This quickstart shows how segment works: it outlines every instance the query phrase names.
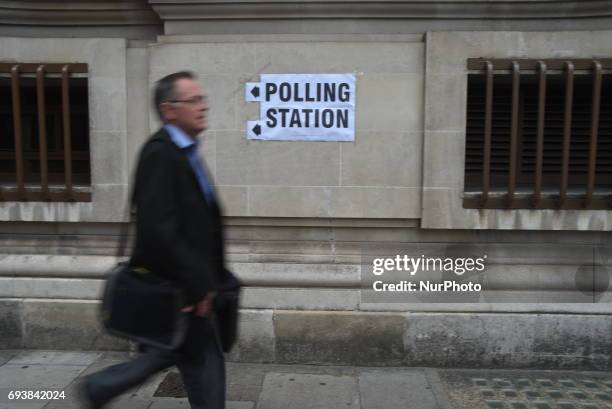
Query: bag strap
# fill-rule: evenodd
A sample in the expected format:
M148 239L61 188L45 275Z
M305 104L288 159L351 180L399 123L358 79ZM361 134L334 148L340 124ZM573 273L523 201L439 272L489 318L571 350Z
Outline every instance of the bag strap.
M135 216L136 210L134 204L134 198L136 189L135 182L133 189L129 197L128 206L126 206L126 214L127 222L122 224L120 230L119 244L117 248L116 255L117 258L122 258L126 257L126 250L128 242L128 238L130 227L133 221L135 221ZM130 179L135 180L135 178L133 177Z
M120 233L119 244L117 248L116 257L119 258L124 258L126 255L126 251L130 226L132 223L133 217L133 213L130 206L128 206L127 213L128 213L127 222L121 224Z

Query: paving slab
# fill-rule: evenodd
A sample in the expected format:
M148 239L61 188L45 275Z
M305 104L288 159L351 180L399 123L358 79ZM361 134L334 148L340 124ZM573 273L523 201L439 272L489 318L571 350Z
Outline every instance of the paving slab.
M7 364L20 365L58 365L81 366L89 366L100 357L103 353L95 352L74 352L52 351L21 351L8 361Z
M185 398L156 398L156 401L151 404L148 409L189 409L190 407L188 400Z
M187 398L156 398L148 408L149 409L189 409L190 407ZM238 402L226 401L226 409L254 409L254 402Z
M112 365L124 362L130 359L129 353L125 352L103 352L92 364L88 366L86 370L80 376L84 376L89 374L100 370Z
M254 409L255 405L255 402L235 401L227 401L226 404L226 409Z
M259 409L336 409L340 408L351 409L359 409L360 405L357 382L355 378L350 376L341 376L310 374L288 373L269 373L265 376L263 388L257 407Z
M227 363L227 409L494 409L612 409L612 373L579 371L443 369L392 367L364 367ZM83 376L111 365L129 360L130 356L124 352L94 352L2 350L0 354L0 409L84 409L78 389ZM123 394L109 405L108 409L160 409L189 408L180 376L176 368L170 368L155 375L143 384ZM7 396L9 390L63 390L66 396L64 400L44 401L8 401ZM164 394L164 381L167 387Z
M66 401L70 402L71 392L68 387L73 381L86 367L74 365L23 365L5 364L0 369L0 405L6 405L10 409L18 409L17 404L22 404L26 407L42 408L47 404L51 402L57 403L58 407L65 407ZM9 400L8 395L10 390L29 391L63 391L66 398L57 401L45 400L31 400L23 401Z
M424 373L418 370L364 370L359 376L359 385L362 409L438 409L438 405L434 396L428 381Z
M3 365L15 356L19 351L7 350L0 350L0 366Z
M69 365L23 365L5 364L0 369L0 389L31 390L64 390L85 368L85 366Z
M0 409L40 409L44 408L45 402L22 402L12 401L14 402L6 403L1 403L0 401Z
M226 364L227 377L227 398L232 401L249 401L256 402L261 392L266 371L266 366L262 365L252 365Z

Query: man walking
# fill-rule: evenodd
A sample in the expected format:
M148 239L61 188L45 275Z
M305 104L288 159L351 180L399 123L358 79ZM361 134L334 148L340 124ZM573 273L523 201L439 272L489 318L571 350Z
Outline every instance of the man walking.
M146 142L141 151L137 167L133 199L136 210L136 239L130 263L179 282L184 289L188 302L183 311L190 314L189 329L184 344L174 352L148 347L134 360L107 368L87 377L84 383L85 394L94 408L99 408L116 396L147 379L151 374L175 364L181 373L192 409L223 409L225 404L225 371L223 354L213 316L213 299L222 286L236 279L224 266L224 251L220 208L205 167L198 155L198 135L207 128L208 101L193 73L184 71L168 75L157 82L154 92L154 102L156 110L165 125Z

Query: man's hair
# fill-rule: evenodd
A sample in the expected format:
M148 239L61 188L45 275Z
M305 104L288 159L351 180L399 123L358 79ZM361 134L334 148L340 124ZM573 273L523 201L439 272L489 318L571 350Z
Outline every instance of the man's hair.
M174 83L180 79L189 79L193 80L197 79L196 75L190 71L179 71L166 76L157 81L154 90L154 107L160 119L164 121L160 108L160 105L164 102L171 101L174 97Z

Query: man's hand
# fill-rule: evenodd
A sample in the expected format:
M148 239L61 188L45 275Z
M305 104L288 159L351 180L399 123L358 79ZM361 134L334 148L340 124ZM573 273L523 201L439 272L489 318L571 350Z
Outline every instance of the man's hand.
M182 309L181 308L181 312L191 312L195 310L195 314L198 316L203 317L209 316L212 310L212 305L215 294L213 293L208 293L205 298L194 305L187 306Z

